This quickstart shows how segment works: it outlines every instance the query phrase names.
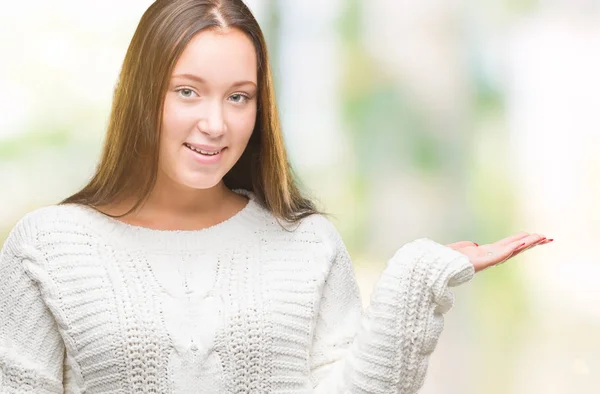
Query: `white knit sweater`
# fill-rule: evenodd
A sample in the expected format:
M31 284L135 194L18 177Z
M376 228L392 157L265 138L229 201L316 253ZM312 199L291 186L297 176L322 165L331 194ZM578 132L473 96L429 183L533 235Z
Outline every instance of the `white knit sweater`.
M133 226L108 217L88 207L76 205L51 206L34 211L23 218L10 233L0 255L0 393L415 393L423 385L428 359L443 329L443 314L452 306L453 298L448 288L471 279L475 270L466 256L425 238L403 245L389 262L374 291L369 308L362 315L359 294L349 256L340 235L329 221L317 214L303 220L294 231L285 231L268 211L260 205L253 194L239 190L251 198L247 206L232 218L208 229L196 231L162 231Z

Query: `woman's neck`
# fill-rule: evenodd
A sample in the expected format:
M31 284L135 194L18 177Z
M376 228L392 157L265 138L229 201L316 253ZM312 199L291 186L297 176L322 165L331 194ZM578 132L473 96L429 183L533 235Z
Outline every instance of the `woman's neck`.
M173 187L167 187L163 184L157 182L155 187L141 206L132 212L118 219L124 222L133 225L163 230L194 230L206 228L222 222L233 216L246 206L248 199L228 189L222 182L209 189L191 189L177 186ZM102 207L100 210L111 215L120 215L130 210L135 204L136 200L132 198L112 206Z

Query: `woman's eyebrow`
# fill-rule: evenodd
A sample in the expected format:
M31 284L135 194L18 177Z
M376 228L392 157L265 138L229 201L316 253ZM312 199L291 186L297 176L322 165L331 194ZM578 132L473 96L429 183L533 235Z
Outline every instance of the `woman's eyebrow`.
M173 75L173 78L184 78L196 81L197 82L202 84L206 84L208 82L202 78L196 75L192 74L184 73L185 74L181 74ZM252 81L248 80L244 80L246 81L237 81L230 86L234 87L251 84L252 85L256 87L256 83Z

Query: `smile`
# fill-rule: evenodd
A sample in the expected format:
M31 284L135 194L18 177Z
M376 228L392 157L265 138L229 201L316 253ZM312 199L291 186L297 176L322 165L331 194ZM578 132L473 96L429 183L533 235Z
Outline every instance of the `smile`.
M191 144L184 143L184 146L193 151L206 156L215 156L219 154L222 150L223 149L216 151L207 151L199 149L190 145Z

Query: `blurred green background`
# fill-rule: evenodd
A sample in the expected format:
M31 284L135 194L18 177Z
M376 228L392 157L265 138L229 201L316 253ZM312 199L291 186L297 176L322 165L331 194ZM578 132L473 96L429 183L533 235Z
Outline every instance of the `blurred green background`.
M477 275L474 281L456 290L456 307L447 315L445 331L432 358L423 393L465 394L600 393L600 261L597 244L600 234L600 1L467 0L248 0L268 39L286 143L306 191L333 215L353 257L365 304L385 263L403 243L425 236L444 244L464 239L486 244L519 231L540 232L557 240L552 244L532 250L506 264ZM0 241L24 214L43 205L54 204L83 186L96 165L109 113L111 96L125 51L141 15L151 0L101 1L55 0L5 4L0 11L0 214Z

